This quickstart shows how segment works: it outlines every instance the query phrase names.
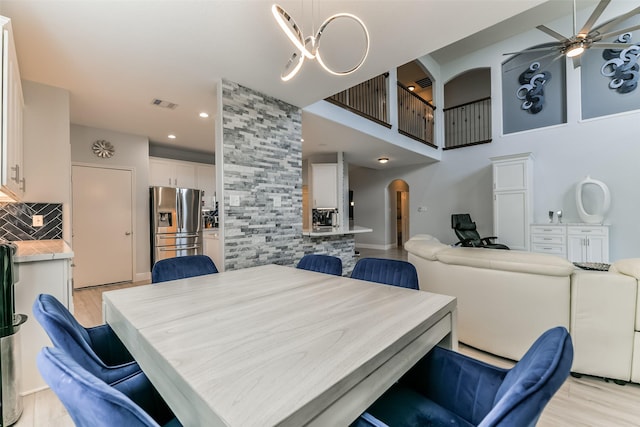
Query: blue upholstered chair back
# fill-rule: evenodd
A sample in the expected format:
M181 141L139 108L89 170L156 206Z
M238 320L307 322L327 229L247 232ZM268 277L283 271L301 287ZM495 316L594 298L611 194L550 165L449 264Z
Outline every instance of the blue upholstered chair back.
M152 283L156 283L174 280L203 275L219 273L213 261L207 255L191 255L165 259L156 262L152 269Z
M117 426L140 427L144 426L155 427L161 424L176 427L180 425L154 389L145 375L141 371L110 386L86 370L72 358L59 349L53 348L43 348L37 358L37 365L42 376L64 405L76 426L98 427Z
M381 423L369 423L375 426L396 425L419 426L423 425L442 426L447 425L493 427L534 427L545 406L569 375L573 357L573 346L568 332L563 326L549 330L540 336L519 362L510 370L496 367L443 348L436 347L422 359L389 390L368 409L368 415ZM368 426L369 420L359 419L353 426Z
M557 327L549 330L540 336L519 362L507 373L495 396L493 408L479 425L484 427L499 426L503 427L516 425L529 426L535 426L543 408L562 385L569 375L573 359L573 345L568 331L562 327Z
M374 258L362 258L356 264L351 275L352 278L413 289L419 289L417 272L414 266L409 262L398 260Z
M32 309L35 317L43 328L55 346L65 352L92 372L92 374L109 383L130 375L140 370L138 365L119 339L108 325L102 325L91 328L83 328L63 304L50 294L39 294L34 302Z
M341 276L342 274L342 262L340 258L333 256L322 254L307 254L297 263L297 268L302 269L334 275Z

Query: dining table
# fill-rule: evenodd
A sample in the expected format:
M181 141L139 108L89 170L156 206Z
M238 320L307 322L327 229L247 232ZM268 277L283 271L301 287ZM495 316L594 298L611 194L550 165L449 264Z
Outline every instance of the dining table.
M456 324L456 301L453 297L272 264L105 292L103 296L103 316L137 361L154 386L184 426L347 426L436 345L457 349Z

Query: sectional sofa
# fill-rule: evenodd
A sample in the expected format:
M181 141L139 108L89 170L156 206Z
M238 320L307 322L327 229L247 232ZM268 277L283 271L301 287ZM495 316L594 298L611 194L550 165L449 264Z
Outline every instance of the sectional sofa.
M538 336L551 327L564 326L571 332L575 352L572 372L640 383L640 314L638 310L638 280L640 276L640 259L629 259L615 262L608 272L579 270L568 260L558 256L521 251L510 251L476 248L451 247L428 235L416 235L405 244L409 261L416 266L421 290L455 296L458 301L458 316L457 329L459 341L476 348L513 360L519 360Z

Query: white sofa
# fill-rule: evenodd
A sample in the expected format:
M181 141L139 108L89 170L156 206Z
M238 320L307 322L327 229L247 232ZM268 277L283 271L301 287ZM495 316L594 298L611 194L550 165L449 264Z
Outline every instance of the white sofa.
M579 270L569 261L558 256L528 252L473 248L450 247L427 235L419 235L411 238L405 245L409 261L416 266L421 290L456 296L458 304L458 338L461 342L485 351L518 361L541 333L554 326L564 326L571 332L574 348L573 372L625 381L640 382L640 297L638 293L638 279L640 275L640 259L621 260L613 264L609 272Z

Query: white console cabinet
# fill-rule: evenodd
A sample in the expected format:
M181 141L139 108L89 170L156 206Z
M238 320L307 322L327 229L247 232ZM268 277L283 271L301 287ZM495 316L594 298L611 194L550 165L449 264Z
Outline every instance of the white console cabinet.
M491 158L493 175L493 204L494 210L493 235L497 236L499 242L517 250L529 250L530 241L529 236L533 205L532 201L533 191L533 159L530 153L505 156Z
M566 227L563 225L550 224L548 225L536 224L531 225L531 252L546 253L566 257L567 255L567 242Z
M605 225L571 224L559 224L531 224L531 252L547 253L565 257L572 262L592 262L609 263L609 227Z
M567 231L568 251L567 256L570 261L575 262L592 262L609 263L609 228L605 225L567 225Z

